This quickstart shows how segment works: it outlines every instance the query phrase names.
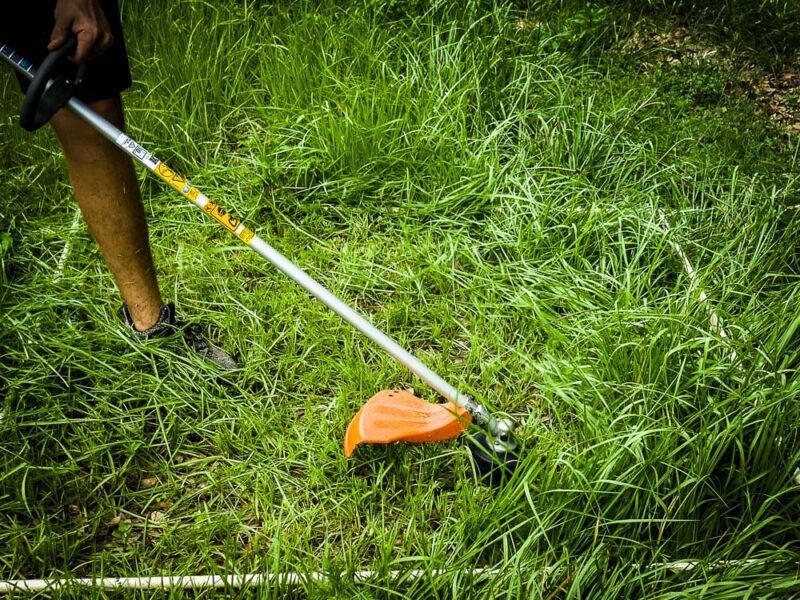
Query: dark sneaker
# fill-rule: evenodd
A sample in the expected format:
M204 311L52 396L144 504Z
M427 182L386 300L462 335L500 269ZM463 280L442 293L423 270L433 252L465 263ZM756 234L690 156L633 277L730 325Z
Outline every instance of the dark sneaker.
M139 339L144 340L168 336L181 332L186 343L190 348L204 358L227 370L237 369L239 365L232 356L205 338L196 325L179 322L177 318L174 303L168 303L162 307L158 321L147 330L139 331L134 327L134 323L127 306L123 303L122 310L123 316L127 325Z

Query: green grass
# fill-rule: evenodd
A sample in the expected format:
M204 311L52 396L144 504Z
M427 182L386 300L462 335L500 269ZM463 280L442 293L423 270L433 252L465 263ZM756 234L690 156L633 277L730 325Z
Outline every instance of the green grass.
M330 583L307 583L304 593L321 597L789 597L800 592L800 487L791 480L800 463L797 369L800 365L799 138L776 131L748 97L726 91L736 75L720 64L647 67L623 50L609 13L531 12L541 26L517 29L518 11L505 5L403 10L394 2L340 7L324 2L278 7L184 2L123 4L135 83L126 98L131 133L251 225L267 240L460 388L515 418L526 447L519 474L501 490L476 483L462 441L422 446L364 447L349 461L340 452L345 427L361 403L382 388L412 386L429 400L434 394L306 294L151 177L141 177L163 294L240 356L246 367L234 375L219 374L169 341L139 345L120 326L114 285L76 211L58 149L50 133L25 134L14 124L20 100L12 77L4 75L0 128L0 284L0 577L327 571ZM339 572L499 567L491 579L452 574L398 583L382 577L359 584ZM678 572L648 564L688 558L702 563L755 558L754 564ZM699 291L705 290L731 337L716 335ZM669 241L681 244L697 271L697 282L689 280ZM673 231L661 228L658 209L665 211ZM280 595L278 588L240 595Z

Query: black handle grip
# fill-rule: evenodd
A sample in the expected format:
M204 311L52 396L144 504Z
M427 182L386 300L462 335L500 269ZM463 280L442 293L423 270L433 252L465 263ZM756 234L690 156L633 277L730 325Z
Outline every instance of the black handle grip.
M49 53L38 68L35 76L29 85L25 97L20 115L20 126L29 131L34 131L48 122L57 111L65 105L77 90L76 82L68 80L63 72L63 68L69 56L73 54L77 48L77 36L72 36L62 46ZM82 69L79 69L79 80Z

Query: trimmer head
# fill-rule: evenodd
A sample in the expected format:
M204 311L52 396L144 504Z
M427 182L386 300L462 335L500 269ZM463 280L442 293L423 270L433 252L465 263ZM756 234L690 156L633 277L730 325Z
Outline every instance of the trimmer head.
M479 478L485 482L495 486L499 486L509 479L518 466L520 457L519 447L513 437L509 437L505 441L493 440L485 434L480 433L471 437L468 444L470 454Z
M472 419L465 409L452 403L440 404L429 403L417 397L408 391L392 390L383 390L371 398L354 417L347 429L344 444L344 452L347 457L351 456L356 446L360 444L386 444L399 441L418 443L440 441L456 437L468 427Z

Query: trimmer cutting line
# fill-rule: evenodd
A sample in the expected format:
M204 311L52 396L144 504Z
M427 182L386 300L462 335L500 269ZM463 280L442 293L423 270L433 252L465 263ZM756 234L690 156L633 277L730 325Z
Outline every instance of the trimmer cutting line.
M480 475L497 484L518 465L517 446L509 420L494 418L485 407L455 388L259 237L241 221L202 193L184 177L151 154L137 142L97 114L75 96L81 81L71 81L61 73L66 60L75 50L77 38L73 38L46 57L38 69L28 60L0 41L0 54L5 61L31 81L20 117L21 126L32 131L47 123L58 110L66 106L115 145L179 192L192 203L370 339L447 400L445 404L428 403L407 391L389 390L381 391L364 404L347 428L343 451L349 458L359 444L384 444L400 441L418 443L438 441L456 437L472 423L482 431L472 436L469 447Z

